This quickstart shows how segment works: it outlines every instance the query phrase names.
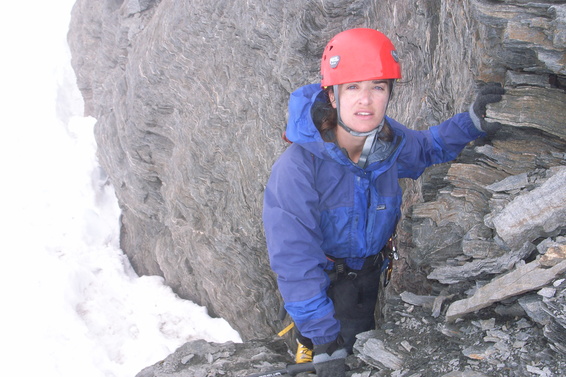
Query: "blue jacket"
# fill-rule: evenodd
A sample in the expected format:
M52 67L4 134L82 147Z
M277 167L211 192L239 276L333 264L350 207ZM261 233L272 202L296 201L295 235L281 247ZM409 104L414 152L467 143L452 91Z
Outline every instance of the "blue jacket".
M322 99L320 85L315 84L302 87L291 94L286 136L292 143L274 164L264 195L263 220L271 266L278 277L278 284L286 309L303 335L313 340L314 344L322 344L335 340L340 330L340 324L334 317L333 303L325 294L330 282L325 270L332 266L326 255L345 259L350 267L359 269L365 258L379 252L392 234L401 212L402 192L397 178L418 178L429 165L453 160L469 142L483 135L473 124L467 112L459 114L441 124L422 131L411 130L387 117L395 135L392 152L384 159L367 158L371 162L365 170L357 166L334 143L324 142L311 117L311 108L314 102Z

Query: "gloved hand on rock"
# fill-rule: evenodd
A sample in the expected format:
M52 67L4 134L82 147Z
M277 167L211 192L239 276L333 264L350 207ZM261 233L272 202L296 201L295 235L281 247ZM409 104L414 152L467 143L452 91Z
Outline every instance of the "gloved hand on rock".
M498 102L502 100L502 95L505 94L505 89L501 87L501 84L497 83L490 83L481 89L476 98L475 102L471 104L469 111L470 116L477 129L490 135L494 134L501 128L501 124L497 122L488 122L485 120L486 112L486 108L488 104Z
M314 354L313 363L317 377L345 377L345 368L346 370L345 360L347 356L347 352L343 347L343 340L339 335L338 339L332 342L314 346Z

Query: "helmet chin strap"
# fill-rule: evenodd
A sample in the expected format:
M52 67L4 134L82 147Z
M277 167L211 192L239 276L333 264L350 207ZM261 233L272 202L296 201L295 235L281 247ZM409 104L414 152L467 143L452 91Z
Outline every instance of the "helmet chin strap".
M338 123L342 128L352 135L358 137L367 137L364 143L363 149L357 164L360 168L365 168L367 161L367 159L370 153L377 134L382 130L385 122L385 116L379 124L372 130L364 132L360 132L356 131L345 125L341 118L340 111L340 105L338 91L338 84L333 86L334 95L336 106L337 111Z

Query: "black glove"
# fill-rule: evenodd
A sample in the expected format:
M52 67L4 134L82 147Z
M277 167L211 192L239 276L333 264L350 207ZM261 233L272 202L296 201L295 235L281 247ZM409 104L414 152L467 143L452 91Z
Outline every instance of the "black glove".
M345 360L347 356L347 352L343 347L343 340L339 335L338 339L332 342L314 346L314 351L315 355L313 359L313 363L317 377L345 377L345 371L346 369Z
M501 84L497 83L490 83L480 90L474 103L470 106L469 113L472 120L477 129L490 135L494 134L501 128L501 124L497 122L490 122L485 121L486 111L486 106L491 103L495 103L502 100L502 95L505 94L505 89L501 87Z

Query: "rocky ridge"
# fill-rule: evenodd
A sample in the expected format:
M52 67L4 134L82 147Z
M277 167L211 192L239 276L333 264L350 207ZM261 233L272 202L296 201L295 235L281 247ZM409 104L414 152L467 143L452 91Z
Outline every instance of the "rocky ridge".
M560 278L547 287L510 301L503 302L449 324L439 312L439 296L421 296L405 292L386 301L383 306L383 317L377 330L360 334L354 348L354 354L347 358L348 377L404 376L409 377L431 377L542 376L546 377L561 376L566 367L566 359L564 351L564 336L566 293L566 278ZM293 360L282 337L238 344L213 344L200 340L185 344L164 360L141 371L136 377L165 377L252 376L261 372L281 370ZM309 373L298 373L299 377L315 376Z

